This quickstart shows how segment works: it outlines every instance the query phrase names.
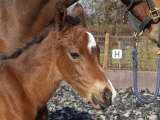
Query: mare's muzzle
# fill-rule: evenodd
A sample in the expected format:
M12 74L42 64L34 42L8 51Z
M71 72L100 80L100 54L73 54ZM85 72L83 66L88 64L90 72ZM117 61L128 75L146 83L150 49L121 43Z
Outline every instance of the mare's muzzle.
M101 102L94 93L93 95L92 93L93 100L98 104L99 104L99 106L103 109L107 107L112 104L112 95L111 91L110 91L106 88L105 88L102 93L102 97L104 101L105 102Z

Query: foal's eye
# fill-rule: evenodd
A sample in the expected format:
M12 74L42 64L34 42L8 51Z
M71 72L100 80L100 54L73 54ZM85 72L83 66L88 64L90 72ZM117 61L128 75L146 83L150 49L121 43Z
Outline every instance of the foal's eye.
M73 59L77 59L81 56L77 53L70 53L70 54Z

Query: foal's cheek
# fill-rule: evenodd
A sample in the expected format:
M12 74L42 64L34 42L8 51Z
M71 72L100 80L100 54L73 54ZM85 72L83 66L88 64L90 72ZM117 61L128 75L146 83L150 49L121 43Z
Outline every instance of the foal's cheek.
M75 66L76 72L77 70L77 74L79 77L83 77L86 76L86 72L87 72L84 68L84 67L81 63L77 63Z

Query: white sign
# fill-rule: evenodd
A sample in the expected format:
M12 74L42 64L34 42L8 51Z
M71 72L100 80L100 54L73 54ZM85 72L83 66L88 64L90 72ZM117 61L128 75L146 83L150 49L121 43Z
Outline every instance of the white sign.
M112 58L115 59L121 59L122 57L122 50L120 49L113 49L112 52Z

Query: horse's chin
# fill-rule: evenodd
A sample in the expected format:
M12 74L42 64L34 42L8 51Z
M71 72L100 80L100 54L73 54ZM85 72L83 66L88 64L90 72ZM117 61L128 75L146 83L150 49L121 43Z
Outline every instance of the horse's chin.
M160 48L160 42L156 44L158 45L157 46Z
M160 48L160 33L159 36L157 36L156 42L158 47Z
M152 33L148 35L149 39L157 44L157 45L160 49L160 33L157 33L155 34Z
M159 48L160 48L160 22L157 24L153 24L150 26L148 36L150 40L156 43Z
M151 39L153 40L152 41L156 43L158 45L156 46L160 48L160 38L156 40Z

